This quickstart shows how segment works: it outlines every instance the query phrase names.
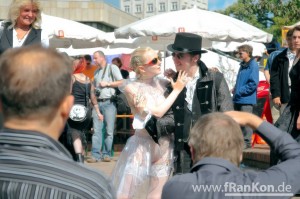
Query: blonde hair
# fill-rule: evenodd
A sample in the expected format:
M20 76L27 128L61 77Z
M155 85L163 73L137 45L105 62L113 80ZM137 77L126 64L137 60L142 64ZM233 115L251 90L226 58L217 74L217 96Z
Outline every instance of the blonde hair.
M240 156L241 156L244 144L242 132L240 126L230 117L222 113L211 113L201 117L196 123L192 129L190 133L189 145L194 148L195 154L195 158L194 162L198 161L205 157L213 157L222 158L228 160L239 167L240 161Z
M129 67L135 72L138 74L140 74L140 70L139 72L138 67L144 65L146 60L145 56L146 52L153 51L153 49L149 47L140 47L142 48L138 48L132 52L131 56L130 63Z
M9 21L12 23L12 27L14 27L16 24L17 18L19 17L20 13L20 9L24 6L28 5L29 4L33 4L37 9L37 15L35 20L32 24L32 27L36 29L40 29L41 27L41 13L40 2L37 0L13 0L10 6L8 16Z

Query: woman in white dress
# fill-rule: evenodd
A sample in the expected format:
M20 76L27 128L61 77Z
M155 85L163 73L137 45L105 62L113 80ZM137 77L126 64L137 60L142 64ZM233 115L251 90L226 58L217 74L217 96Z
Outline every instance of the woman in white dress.
M186 84L187 77L184 72L180 72L177 80L175 83L171 80L173 91L165 98L166 85L169 81L156 77L161 71L160 64L161 62L157 52L152 49L148 48L138 48L132 53L130 63L131 67L137 74L135 81L128 81L125 85L123 89L134 116L133 126L135 133L127 142L125 147L122 152L115 167L111 177L117 192L118 199L125 198L148 198L161 198L162 187L171 175L173 168L173 154L172 134L165 134L158 138L158 144L154 141L145 128L147 122L151 117L162 118L169 109Z

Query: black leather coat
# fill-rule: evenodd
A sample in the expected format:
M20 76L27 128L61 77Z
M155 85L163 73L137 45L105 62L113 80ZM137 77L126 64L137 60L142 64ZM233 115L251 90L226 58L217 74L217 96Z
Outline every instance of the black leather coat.
M190 130L197 120L201 115L218 111L222 112L225 111L233 110L233 105L231 95L227 84L223 75L219 72L212 71L208 69L204 63L200 61L199 65L199 69L200 77L197 81L197 83L193 99L192 108L192 113L187 107L187 103L185 100L186 92L186 88L181 92L174 103L173 102L172 109L174 114L175 126L175 150L183 150L184 143L188 141L189 135ZM168 91L171 91L170 86Z

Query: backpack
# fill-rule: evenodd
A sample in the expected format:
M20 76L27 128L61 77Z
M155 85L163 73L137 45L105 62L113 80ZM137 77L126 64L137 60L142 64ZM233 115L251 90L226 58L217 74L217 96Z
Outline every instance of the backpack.
M114 99L116 106L117 110L117 114L130 114L131 112L131 110L127 100L125 94L121 92L116 92L117 94L113 97L116 99Z
M117 87L115 90L116 90L115 96L114 94L111 98L111 100L115 103L117 110L117 114L130 114L131 112L131 110L127 100L125 94L121 92L120 91ZM110 69L110 74L114 82L114 75L113 77L111 66Z

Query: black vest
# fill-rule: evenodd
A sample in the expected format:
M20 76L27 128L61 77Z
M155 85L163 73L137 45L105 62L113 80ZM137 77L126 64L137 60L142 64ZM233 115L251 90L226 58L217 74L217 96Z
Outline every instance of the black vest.
M6 50L13 47L13 28L9 28L7 27L11 25L8 22L4 27L0 40L0 54L1 54ZM40 44L41 42L41 29L38 29L32 28L22 46L36 44Z

